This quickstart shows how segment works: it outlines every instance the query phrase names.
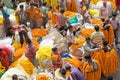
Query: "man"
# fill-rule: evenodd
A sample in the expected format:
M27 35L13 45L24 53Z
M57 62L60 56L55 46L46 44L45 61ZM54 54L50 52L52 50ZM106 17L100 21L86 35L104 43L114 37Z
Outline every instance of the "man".
M24 42L24 37L25 39L25 40L29 38L27 33L28 31L25 25L19 25L15 27L10 27L9 32L11 33L8 33L12 35L10 36L14 36L13 37L16 41L15 37L15 33L17 30L19 35L20 39L21 46Z
M4 51L2 50L4 49L0 48L0 61L5 68L7 70L9 66L10 60L8 54Z
M20 25L22 24L26 25L27 19L27 13L28 12L24 11L24 6L22 5L20 5L20 10L17 11L15 15L16 16L18 16L18 21Z
M117 13L115 12L112 13L112 18L110 19L110 23L111 23L114 29L115 42L116 47L118 48L118 45L117 47L118 43L118 33L119 23L119 19L117 17L116 19Z
M36 23L35 16L36 13L34 12L38 11L38 9L35 5L34 7L34 3L30 3L30 7L27 9L28 19L30 22L30 27L32 28L36 27Z
M72 75L73 80L85 80L85 78L79 69L76 68L72 66L68 65L66 65L65 69L67 70L65 71L70 71L71 77Z
M99 50L101 48L97 48L97 46L91 42L91 40L89 36L88 38L87 36L86 41L83 45L84 53L93 53L95 51Z
M65 10L63 9L61 9L59 14L56 14L57 21L57 25L59 26L57 26L59 30L63 30L66 26L67 21L67 17L65 16L64 15Z
M9 18L10 16L7 11L1 3L0 5L0 9L2 12L3 17L4 19L4 23L5 27L11 26L10 25L10 19Z
M88 53L87 53L84 58L85 58L86 61L83 65L83 73L86 78L86 80L100 80L101 76L101 69L100 65L98 61L94 60L90 57L93 57Z
M52 53L53 51L52 55L52 59L54 71L58 68L61 68L62 66L62 61L59 51L58 53L58 49L55 47L53 48L52 49Z
M43 6L41 6L42 14L43 24L44 28L45 28L47 21L48 9L46 6L46 1L45 3L44 1Z
M104 33L100 31L99 26L97 24L94 28L95 30L96 31L92 33L91 38L92 42L97 44L100 45L101 45L102 41L103 39L104 41Z
M103 1L103 5L100 9L100 17L103 22L104 22L106 18L108 18L109 15L108 15L107 2L105 1Z
M69 47L73 44L77 44L75 45L79 44L75 41L73 31L73 26L71 25L68 26L67 35L67 39L68 45L68 49L69 51Z

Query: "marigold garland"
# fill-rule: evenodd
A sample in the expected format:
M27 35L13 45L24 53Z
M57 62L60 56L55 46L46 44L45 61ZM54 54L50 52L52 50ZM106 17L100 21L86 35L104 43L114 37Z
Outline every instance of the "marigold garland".
M17 50L22 47L21 46L20 42L15 42L11 45L16 49L14 50Z
M35 66L28 60L30 59L24 58L26 59L21 60L23 59L19 60L17 60L12 63L9 68L14 68L15 67L19 64L22 66L25 71L26 72L31 76L33 74L34 70L33 70Z
M26 51L26 49L25 48L21 48L17 50L16 50L14 54L13 53L13 57L16 59L19 59Z
M32 75L34 71L33 72L34 66L29 60L30 59L26 59L24 60L20 60L20 63L24 70L31 76Z
M48 76L44 74L39 74L41 75L36 76L36 80L50 80Z
M82 46L85 41L85 38L81 37L82 38L76 38L75 36L75 40L78 44L79 45L72 44L71 46L72 50L76 50Z
M43 28L39 29L41 28L36 28L32 30L32 36L36 38L41 38L47 34L48 34L48 30L47 30Z

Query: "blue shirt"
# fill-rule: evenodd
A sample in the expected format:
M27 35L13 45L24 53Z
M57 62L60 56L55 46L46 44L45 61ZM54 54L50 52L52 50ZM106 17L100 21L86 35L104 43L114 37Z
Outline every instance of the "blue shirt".
M10 15L8 14L6 9L2 8L3 19L4 18L5 19L9 18Z

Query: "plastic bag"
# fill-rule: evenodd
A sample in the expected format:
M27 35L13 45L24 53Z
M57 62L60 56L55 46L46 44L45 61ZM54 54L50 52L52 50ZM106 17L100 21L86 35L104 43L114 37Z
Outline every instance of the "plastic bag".
M76 23L78 23L78 20L76 16L74 16L74 17L70 19L69 23L71 24Z

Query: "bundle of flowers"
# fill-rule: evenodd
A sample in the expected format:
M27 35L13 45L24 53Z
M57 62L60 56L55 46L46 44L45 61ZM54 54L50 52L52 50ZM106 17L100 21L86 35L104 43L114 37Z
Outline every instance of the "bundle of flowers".
M16 59L19 59L26 51L26 49L25 48L21 48L17 50L16 50L14 54L13 53L13 57Z
M82 38L76 38L75 36L75 40L78 44L79 45L72 44L71 46L72 50L76 50L82 46L85 41L85 38L81 37Z
M36 76L36 80L50 80L48 76L45 74L40 74Z
M32 30L32 36L36 38L41 38L47 34L48 34L48 30L43 28L39 29L41 28L36 28Z
M15 61L11 64L9 68L12 68L17 67L18 63L21 67L22 65L22 67L25 71L27 73L31 76L34 72L34 70L33 70L35 66L30 62L28 58L24 58L26 59L20 59Z

